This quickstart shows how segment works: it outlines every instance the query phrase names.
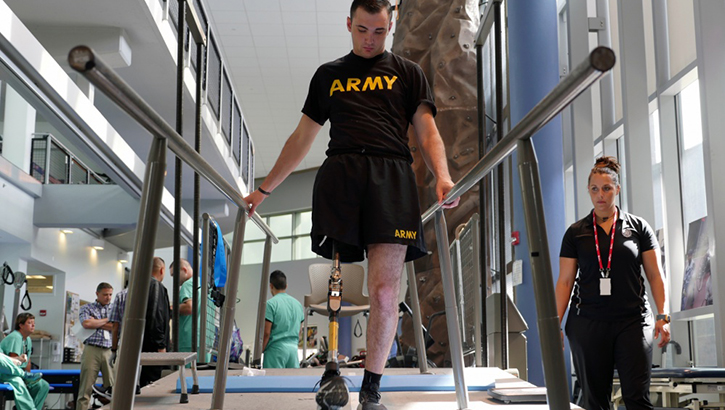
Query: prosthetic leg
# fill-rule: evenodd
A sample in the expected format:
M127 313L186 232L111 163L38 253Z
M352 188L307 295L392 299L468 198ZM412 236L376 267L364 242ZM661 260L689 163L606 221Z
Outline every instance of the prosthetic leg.
M320 388L316 395L316 401L320 410L338 410L345 406L349 400L349 391L344 379L340 375L338 359L338 348L339 314L341 307L342 292L343 288L342 283L340 263L340 256L336 244L333 243L333 260L328 287L329 340L328 359L325 370L320 383Z

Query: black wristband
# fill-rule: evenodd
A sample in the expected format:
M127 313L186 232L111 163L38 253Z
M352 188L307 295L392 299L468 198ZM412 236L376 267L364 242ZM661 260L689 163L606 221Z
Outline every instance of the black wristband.
M264 195L266 196L270 196L271 194L272 193L264 190L260 187L258 187L258 191Z

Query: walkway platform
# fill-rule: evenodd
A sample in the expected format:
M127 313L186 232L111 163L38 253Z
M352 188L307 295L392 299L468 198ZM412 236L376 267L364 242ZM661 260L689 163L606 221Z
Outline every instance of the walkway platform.
M189 395L189 403L179 405L177 389L178 375L173 373L142 389L140 395L135 396L134 409L167 409L192 410L209 409L211 405L211 394ZM315 393L277 393L226 393L223 409L230 410L263 410L289 408L316 410ZM413 391L409 392L383 392L383 402L389 410L454 410L458 408L454 391L436 391L430 392ZM469 397L471 410L495 408L510 410L528 410L547 409L548 405L526 404L504 404L491 398L486 391L469 391ZM482 378L494 380L498 387L525 387L531 385L497 368L483 368L481 369L466 369L467 378ZM323 368L307 368L305 369L266 369L266 375L275 376L320 376ZM419 375L418 369L397 369L386 369L385 375ZM342 375L349 377L362 375L364 369L342 369ZM346 410L355 410L358 402L358 393L353 392ZM452 375L452 369L436 368L430 370L437 375ZM214 370L199 370L199 377L214 377ZM229 370L229 377L242 375L242 370ZM573 404L570 409L581 409ZM266 377L264 376L243 376L247 377Z

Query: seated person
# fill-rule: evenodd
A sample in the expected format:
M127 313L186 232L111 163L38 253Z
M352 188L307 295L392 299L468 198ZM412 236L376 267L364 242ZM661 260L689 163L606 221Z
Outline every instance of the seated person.
M8 383L13 386L15 397L16 406L18 410L42 409L49 390L49 384L43 379L40 373L30 374L31 364L29 357L32 353L32 342L29 336L35 329L35 317L29 313L22 313L17 316L15 330L0 342L0 350L2 354L0 360L0 381ZM16 369L7 368L12 364Z
M270 274L270 290L273 297L266 302L265 325L263 343L264 359L263 364L264 368L299 368L298 349L298 341L302 323L304 319L304 311L300 302L286 293L287 283L285 274L277 270Z

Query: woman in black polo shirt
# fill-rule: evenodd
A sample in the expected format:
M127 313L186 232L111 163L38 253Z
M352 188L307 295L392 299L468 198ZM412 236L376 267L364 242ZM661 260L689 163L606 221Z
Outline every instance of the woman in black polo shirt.
M569 313L565 330L570 343L576 374L582 386L583 396L581 405L588 410L609 410L614 368L618 370L626 410L653 409L649 396L653 343L658 337L660 348L670 341L667 299L660 262L658 243L651 227L641 218L619 210L615 203L620 190L619 179L619 164L615 157L602 157L597 160L589 176L588 189L594 208L589 215L570 226L563 239L560 256L560 273L556 288L558 314L561 322L568 305ZM652 308L647 298L644 281L645 276L649 282L656 307Z

